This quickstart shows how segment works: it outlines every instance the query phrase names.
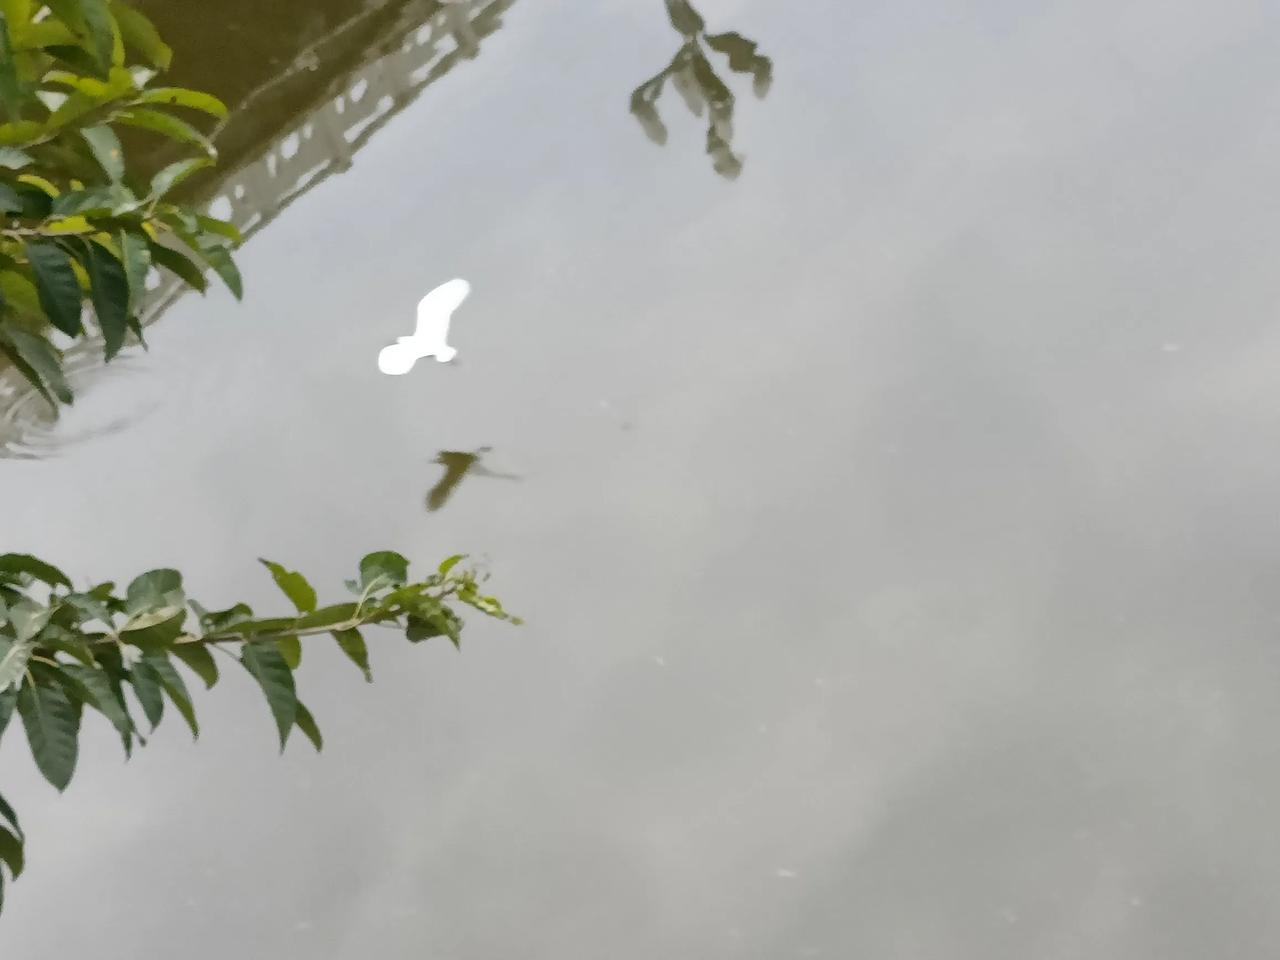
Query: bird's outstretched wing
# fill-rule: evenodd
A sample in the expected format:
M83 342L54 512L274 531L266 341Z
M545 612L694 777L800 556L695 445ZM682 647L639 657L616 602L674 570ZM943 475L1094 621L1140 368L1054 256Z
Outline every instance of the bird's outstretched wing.
M461 278L451 280L435 288L420 300L417 309L417 319L414 337L429 343L443 342L447 335L452 314L470 294L470 284Z

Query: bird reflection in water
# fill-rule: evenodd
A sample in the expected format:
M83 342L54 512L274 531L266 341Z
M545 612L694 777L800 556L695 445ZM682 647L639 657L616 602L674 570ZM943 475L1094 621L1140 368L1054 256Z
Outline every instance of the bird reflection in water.
M434 462L444 467L446 471L428 493L426 503L428 512L435 512L445 505L465 476L470 475L516 480L521 479L518 475L499 473L489 470L480 464L481 457L492 450L486 445L471 452L451 451L440 451Z
M667 130L658 113L656 105L668 78L695 117L709 116L706 140L706 150L717 173L728 179L736 178L742 169L742 159L732 151L734 97L729 87L714 70L707 49L727 58L729 71L750 75L755 96L763 98L771 87L773 66L771 59L759 53L756 43L735 32L706 34L704 20L687 0L665 0L672 27L684 38L681 47L666 68L637 87L632 94L630 108L651 140L661 145L667 141Z

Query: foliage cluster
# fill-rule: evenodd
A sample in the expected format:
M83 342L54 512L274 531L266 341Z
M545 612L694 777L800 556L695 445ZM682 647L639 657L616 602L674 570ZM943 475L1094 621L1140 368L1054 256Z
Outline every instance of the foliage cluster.
M661 145L667 141L667 130L658 113L656 105L669 79L695 118L708 114L706 150L717 173L729 179L736 178L741 171L743 160L732 151L734 97L728 85L717 75L703 46L725 56L731 71L751 75L755 95L763 99L772 84L773 68L771 59L759 53L756 43L735 32L706 35L704 18L685 0L665 0L672 27L683 37L683 43L667 67L637 87L632 93L630 108L651 140Z
M82 715L86 707L101 714L118 733L127 757L162 720L168 702L197 737L199 729L193 701L179 664L210 689L220 680L217 654L246 671L264 694L282 749L296 727L319 751L323 740L315 718L298 697L295 679L306 638L328 634L368 682L373 680L362 627L381 626L399 629L412 644L443 636L459 647L464 623L454 608L461 603L498 619L521 622L505 612L499 600L482 592L483 578L453 555L422 579L410 580L407 560L398 553L383 550L362 558L357 577L345 583L355 600L320 607L315 590L302 574L265 559L261 561L294 607L294 614L259 619L245 603L212 612L186 596L179 571L159 568L136 577L121 593L111 581L77 591L63 571L29 554L0 554L0 738L14 716L19 717L37 768L52 785L63 791L75 772ZM0 796L0 903L3 907L4 866L14 879L23 871L25 838L13 808ZM140 709L146 727L134 716Z
M203 293L210 268L240 297L241 279L230 253L242 240L234 225L169 201L170 192L193 173L216 162L216 148L190 120L205 115L223 119L227 108L215 97L197 90L151 84L170 64L172 53L145 16L118 0L0 0L0 165L0 351L52 405L74 399L64 376L58 342L96 334L85 318L91 314L108 361L120 351L130 334L144 342L139 315L150 274L163 269ZM127 127L181 146L185 154L144 181L126 158L117 129Z

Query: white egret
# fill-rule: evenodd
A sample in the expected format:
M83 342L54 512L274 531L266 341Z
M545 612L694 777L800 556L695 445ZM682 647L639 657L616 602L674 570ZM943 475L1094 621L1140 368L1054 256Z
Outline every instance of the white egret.
M401 375L410 371L418 359L431 356L441 363L452 361L458 351L446 342L452 315L470 293L470 284L461 278L448 281L429 292L418 302L416 329L412 335L397 338L397 342L382 349L378 356L378 368L386 375Z

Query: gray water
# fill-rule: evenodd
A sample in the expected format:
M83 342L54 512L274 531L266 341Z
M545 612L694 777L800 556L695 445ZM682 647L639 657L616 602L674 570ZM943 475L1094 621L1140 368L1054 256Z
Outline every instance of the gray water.
M379 637L369 687L328 643L309 648L298 682L328 738L320 757L300 742L278 757L268 713L245 676L200 697L201 742L171 722L126 765L106 723L87 721L76 780L62 797L38 779L20 736L6 737L0 771L28 832L28 872L10 889L0 933L5 957L351 958L1091 958L1259 958L1276 953L1280 860L1273 820L1280 797L1280 512L1277 189L1280 167L1280 22L1258 3L703 2L708 29L741 31L775 61L775 87L758 102L739 78L734 145L746 162L736 182L715 176L703 151L704 128L669 91L661 105L671 140L651 145L625 107L632 87L663 67L679 45L659 3L517 3L485 46L373 136L349 170L311 190L241 252L247 297L182 298L150 332L151 351L103 390L100 417L147 408L131 425L43 460L0 464L0 498L31 505L4 517L4 548L46 555L83 583L176 565L202 602L279 606L258 555L301 569L329 596L367 550L396 548L422 567L458 550L484 558L520 628L472 619L462 649ZM453 326L461 363L380 376L377 350L409 329L418 297L454 275L474 285ZM439 454L487 446L489 468L521 479L466 476L441 510L425 509Z

